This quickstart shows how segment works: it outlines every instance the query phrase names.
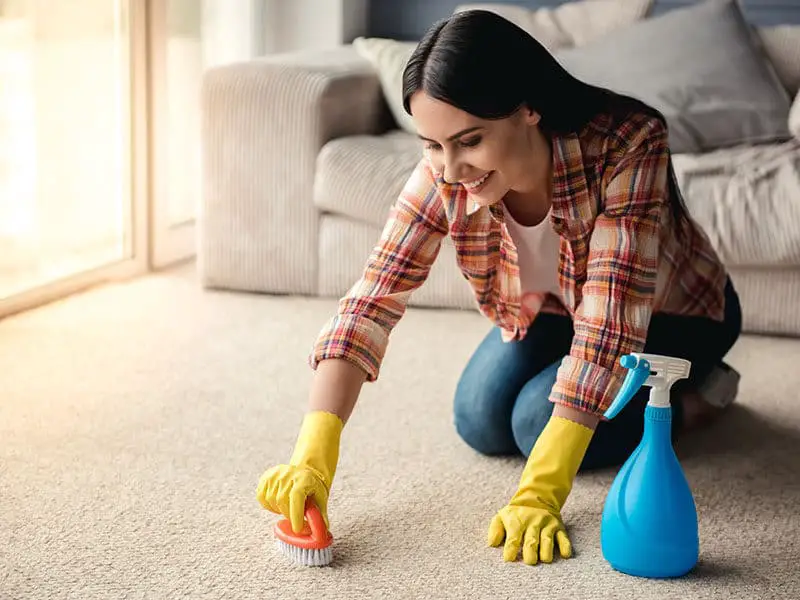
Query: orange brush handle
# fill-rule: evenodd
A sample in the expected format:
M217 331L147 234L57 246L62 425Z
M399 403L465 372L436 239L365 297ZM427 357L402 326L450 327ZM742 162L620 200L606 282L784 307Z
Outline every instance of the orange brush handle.
M311 498L307 498L305 506L305 513L306 523L300 533L294 533L291 526L291 522L287 519L283 519L274 525L274 533L280 540L297 547L310 550L323 549L331 545L333 538L326 528L321 512Z

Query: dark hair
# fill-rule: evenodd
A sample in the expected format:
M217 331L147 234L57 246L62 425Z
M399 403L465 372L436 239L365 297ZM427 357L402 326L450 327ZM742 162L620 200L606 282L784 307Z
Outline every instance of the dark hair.
M619 119L636 112L652 115L667 124L660 112L637 99L586 83L571 75L542 44L521 28L494 12L483 10L466 10L436 22L424 35L408 61L403 74L403 105L409 116L411 96L421 89L429 95L482 119L498 119L508 117L525 105L541 115L540 127L548 134L579 133L597 114L608 113ZM686 215L686 209L675 178L670 157L670 182L671 202L676 225L680 225Z

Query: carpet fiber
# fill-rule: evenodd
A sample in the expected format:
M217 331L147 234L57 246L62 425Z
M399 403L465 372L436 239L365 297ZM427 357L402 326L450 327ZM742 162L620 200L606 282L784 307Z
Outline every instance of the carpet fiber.
M330 511L336 541L334 566L320 570L289 566L274 550L271 528L277 518L257 505L255 487L262 470L288 458L306 405L311 373L304 362L312 340L335 306L335 301L201 291L189 269L102 288L0 322L0 596L4 599L61 598L334 598L595 598L795 598L800 582L799 383L800 341L746 337L734 348L729 360L744 373L738 404L713 428L680 442L679 453L697 501L701 532L701 562L693 574L676 581L648 581L612 572L599 549L599 518L614 471L579 476L564 512L576 557L536 566L503 563L501 550L485 546L488 520L513 494L524 460L482 458L463 444L452 427L451 398L460 370L489 325L475 312L410 310L394 333L380 381L367 386L346 431Z

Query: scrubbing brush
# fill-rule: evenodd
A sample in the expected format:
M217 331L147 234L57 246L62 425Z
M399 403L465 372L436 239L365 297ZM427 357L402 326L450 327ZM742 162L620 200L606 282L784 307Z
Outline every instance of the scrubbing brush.
M332 534L328 531L321 513L315 503L310 498L306 500L305 511L305 518L306 522L300 533L294 533L289 519L282 519L275 524L274 531L276 538L276 543L280 551L294 563L305 566L327 566L332 562L333 556L332 548L333 538Z

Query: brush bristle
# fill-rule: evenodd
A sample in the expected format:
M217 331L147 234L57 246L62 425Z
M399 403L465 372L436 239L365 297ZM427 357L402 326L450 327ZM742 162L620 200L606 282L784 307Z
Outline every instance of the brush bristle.
M281 540L276 540L277 546L281 552L295 563L304 566L327 566L332 562L333 556L332 547L328 547L320 550L308 550L296 547Z

